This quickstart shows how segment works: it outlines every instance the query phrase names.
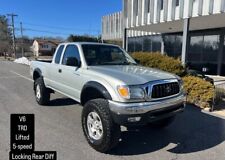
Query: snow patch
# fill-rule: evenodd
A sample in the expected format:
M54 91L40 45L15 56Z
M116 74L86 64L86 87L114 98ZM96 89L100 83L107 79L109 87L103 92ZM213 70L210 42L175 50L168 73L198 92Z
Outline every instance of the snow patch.
M30 65L31 61L29 61L26 57L22 57L22 58L15 59L14 62L17 63L21 64Z

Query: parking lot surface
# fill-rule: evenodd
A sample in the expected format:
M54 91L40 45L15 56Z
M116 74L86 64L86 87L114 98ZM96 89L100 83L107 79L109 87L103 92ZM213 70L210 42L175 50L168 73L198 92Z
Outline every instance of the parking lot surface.
M33 83L29 73L29 67L11 62L5 61L0 61L0 149L0 159L7 160L10 148L10 114L15 113L35 113L35 150L42 151L57 151L57 160L127 160L191 160L225 160L225 119L216 115L203 112L196 107L188 105L183 113L177 116L176 120L167 128L159 130L160 129L142 127L137 129L128 128L123 130L120 143L118 147L106 154L99 153L94 150L88 145L82 132L81 123L81 115L82 107L74 101L59 94L52 94L51 98L51 102L49 106L39 106L36 102L33 93Z

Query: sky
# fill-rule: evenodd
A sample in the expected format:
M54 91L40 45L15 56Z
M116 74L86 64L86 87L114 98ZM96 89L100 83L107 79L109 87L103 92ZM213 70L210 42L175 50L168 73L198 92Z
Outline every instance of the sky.
M99 35L101 32L101 17L105 15L120 11L122 10L122 0L1 0L0 9L0 15L6 15L10 13L18 14L18 17L15 17L16 36L20 36L20 21L23 25L23 31L25 36L33 37L38 36L47 37L49 36L54 37L58 36L60 37L67 38L69 34L76 34L81 35L85 34L94 35ZM9 19L10 24L12 19Z

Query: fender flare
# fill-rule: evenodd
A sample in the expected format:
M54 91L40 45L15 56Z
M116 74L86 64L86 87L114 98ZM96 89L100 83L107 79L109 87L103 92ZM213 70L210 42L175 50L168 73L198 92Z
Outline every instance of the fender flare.
M100 93L101 93L101 94L105 99L112 100L112 98L110 94L106 88L101 84L98 82L92 81L87 82L85 85L84 85L82 90L81 93L81 97L80 95L81 99L81 104L82 102L82 97L86 90L90 88L94 88L96 90Z
M33 79L35 79L34 75L36 71L41 77L42 75L42 71L38 68L36 68L33 72Z

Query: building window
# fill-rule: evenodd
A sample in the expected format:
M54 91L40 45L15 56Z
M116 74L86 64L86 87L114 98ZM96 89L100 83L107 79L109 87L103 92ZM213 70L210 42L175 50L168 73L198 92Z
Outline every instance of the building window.
M163 36L164 46L164 52L169 56L174 57L176 58L181 57L182 47L182 35L175 34L173 35L167 35Z
M107 18L106 23L106 33L109 33L109 22Z
M218 56L219 46L219 35L206 35L204 36L203 55L203 60L204 62L208 62L217 63Z
M179 2L181 1L177 0L176 1L176 6L179 6Z
M135 11L136 17L138 15L138 11L139 5L138 7L139 3L139 0L134 1L136 2L135 7L136 10Z
M221 75L224 76L225 76L225 40L224 38L223 51L223 59L222 64Z
M113 21L112 16L110 16L110 20L111 24L110 22L111 29L111 33L113 33L114 28L113 23L114 25Z
M116 32L119 32L119 18L120 17L116 16Z
M188 64L191 69L200 70L198 71L203 71L207 74L217 74L217 66L219 47L219 35L201 35L197 36L191 36L189 50L187 58Z
M44 44L43 43L42 48L48 48L48 45Z
M161 50L161 36L156 35L154 36L147 36L133 37L129 37L128 40L128 52L132 53L133 52L137 52L141 51L148 52L160 52Z
M147 5L146 3L147 7L147 13L150 13L150 0L147 0Z
M163 1L165 0L159 0L161 1L160 4L161 5L160 8L162 11L163 7Z
M190 39L190 44L188 58L187 57L188 61L193 62L201 62L202 60L201 56L202 54L203 44L204 40L202 35L200 36L192 36Z

